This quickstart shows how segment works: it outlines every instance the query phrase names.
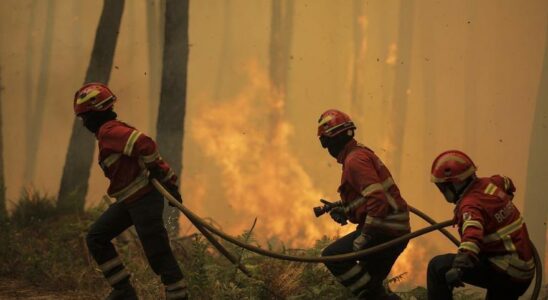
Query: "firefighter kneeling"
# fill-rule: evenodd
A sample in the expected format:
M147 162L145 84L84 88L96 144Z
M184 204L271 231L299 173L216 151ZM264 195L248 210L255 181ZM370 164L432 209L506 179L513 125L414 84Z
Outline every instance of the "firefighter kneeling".
M339 239L324 249L322 256L328 256L347 253L360 250L386 242L392 239L410 232L408 205L401 196L398 188L394 182L389 171L372 150L358 143L354 138L355 125L347 115L337 110L328 110L321 115L318 126L318 136L323 147L341 164L343 169L342 174L341 184L338 190L342 201L330 205L330 215L337 223L344 224L347 220L358 225L355 231ZM383 283L400 253L407 247L407 241L381 252L364 257L358 261L330 262L324 264L338 281L360 299L401 299L397 296L385 290Z
M530 242L526 226L518 210L511 201L516 188L508 177L496 175L485 179L476 177L476 167L470 158L464 153L455 150L442 153L434 161L432 167L432 180L438 187L448 202L455 204L455 222L458 226L461 242L457 254L448 254L437 256L430 261L427 273L428 299L443 300L452 298L452 289L467 283L487 289L487 299L518 299L527 289L533 277L535 266Z

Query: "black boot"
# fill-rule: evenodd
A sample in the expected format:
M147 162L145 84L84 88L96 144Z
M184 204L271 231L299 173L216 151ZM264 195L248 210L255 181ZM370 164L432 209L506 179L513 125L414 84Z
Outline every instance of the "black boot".
M129 284L119 288L113 288L113 289L109 295L107 296L106 300L138 300L137 294L136 293L133 287Z

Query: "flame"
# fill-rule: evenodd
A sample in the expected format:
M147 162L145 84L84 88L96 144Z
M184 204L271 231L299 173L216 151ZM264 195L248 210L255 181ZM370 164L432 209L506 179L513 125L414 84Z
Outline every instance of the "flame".
M264 71L260 69L256 62L249 62L246 68L249 78L249 83L237 96L220 103L202 105L198 110L197 117L191 121L191 134L206 157L213 163L219 166L222 173L221 192L240 220L239 224L223 224L229 231L242 230L254 217L258 217L258 224L254 232L259 237L283 239L285 244L291 246L302 246L321 238L327 231L327 222L311 222L312 216L311 204L323 195L314 187L310 177L290 149L288 140L293 131L293 127L286 119L283 112L284 104L284 95L273 87Z
M405 273L402 280L391 284L391 288L394 290L406 290L420 285L424 286L426 277L426 269L429 259L427 248L423 242L416 242L415 240L411 240L402 254L397 259L391 271L391 278Z

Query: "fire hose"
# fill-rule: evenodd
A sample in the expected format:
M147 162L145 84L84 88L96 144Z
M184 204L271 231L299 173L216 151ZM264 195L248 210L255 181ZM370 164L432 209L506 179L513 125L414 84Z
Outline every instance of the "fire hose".
M204 236L224 255L233 263L237 265L240 270L249 276L249 271L239 263L234 258L210 233L210 232L231 243L252 252L265 256L278 259L297 262L314 263L336 262L352 260L356 260L360 258L386 249L398 244L436 230L440 230L449 239L456 245L459 246L459 241L444 228L454 224L453 220L448 220L438 223L416 208L410 207L410 211L426 221L432 225L404 235L379 245L351 253L320 257L300 256L289 255L270 251L253 245L247 244L227 234L211 225L195 214L176 200L156 179L152 179L152 183L159 192L163 194L170 204L178 208L193 224L201 233L208 232ZM531 242L536 267L535 274L535 285L531 299L537 300L539 295L542 282L542 270L541 261L537 250Z

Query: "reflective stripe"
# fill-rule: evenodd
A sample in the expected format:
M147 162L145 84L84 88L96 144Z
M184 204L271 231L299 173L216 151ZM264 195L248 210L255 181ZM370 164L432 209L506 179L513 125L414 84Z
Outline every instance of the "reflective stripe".
M467 227L475 227L479 229L483 230L483 226L479 221L475 220L467 220L463 223L462 227L461 232L463 235Z
M130 135L126 144L122 153L128 156L131 156L134 144L138 138L141 134L141 132L134 130Z
M355 276L362 271L362 269L361 265L357 264L356 265L346 272L344 274L337 276L337 278L339 282L343 282Z
M88 94L81 94L79 98L77 99L76 104L77 105L83 104L84 103L94 98L101 93L100 92L100 91L95 89L95 90L90 91ZM110 100L110 97L109 98Z
M534 270L535 266L533 258L528 261L524 261L518 258L517 255L506 255L502 256L498 256L490 257L488 260L500 269L504 271L509 275L516 278L521 279L528 279L534 276Z
M360 197L355 199L351 202L343 208L345 208L345 212L346 214L350 214L350 212L361 206L368 201L367 200L367 199L363 197Z
M469 177L476 172L476 167L475 167L472 165L464 172L457 176L455 177L458 179L462 181ZM445 182L446 180L446 178L442 178L436 177L433 175L431 175L431 182L438 183Z
M362 198L358 198L354 200L349 204L348 208L348 212L352 211L366 202L365 198L369 197L372 193L379 191L383 191L388 202L392 209L397 212L399 208L398 207L395 200L388 190L395 184L392 177L389 177L381 183L375 183L368 186L359 193L364 197ZM361 201L355 205L354 203L355 201Z
M114 164L121 156L121 154L119 153L115 153L106 157L101 163L103 166L107 168Z
M166 286L166 290L168 291L172 291L174 290L186 288L187 286L184 280L184 279L181 280L176 282L168 285Z
M173 292L169 292L169 290L166 294L166 299L168 300L179 299L183 298L187 296L187 290L185 289L181 289L183 290L178 290Z
M136 179L120 191L113 193L108 196L110 196L117 199L118 202L123 200L134 194L136 192L149 184L148 174L148 170L145 169Z
M485 194L494 195L495 192L497 188L493 183L489 183L485 189L484 192Z
M504 237L513 233L521 228L524 222L523 223L523 218L520 216L517 220L506 226L491 234L487 235L483 237L483 242L486 243L493 242L503 238Z
M379 183L375 183L368 186L360 192L363 197L367 197L373 193L377 191L383 190L383 186Z
M508 191L508 190L510 187L510 182L508 177L504 176L503 175L504 183L504 190L507 191Z
M114 258L100 265L99 264L99 269L104 273L105 273L120 265L122 265L122 261L121 260L118 256Z
M475 253L475 254L479 254L480 250L480 248L473 242L461 242L459 248L459 249L463 249L471 251Z
M399 213L395 214L392 214L385 217L384 220L395 221L409 221L409 212L407 211Z
M406 212L399 214L393 215L395 219L388 219L389 216L382 218L367 216L365 222L367 224L378 227L382 227L390 229L403 231L411 229L410 228L410 226L408 222L408 214L409 213ZM403 219L399 220L397 219L398 217L399 219L401 214L407 214L407 219Z
M167 175L160 181L165 182L172 178L175 174L173 170L171 169L170 168L167 174Z
M118 272L108 277L107 276L107 281L108 281L110 285L114 285L117 283L130 276L129 272L125 269L123 269Z
M112 100L112 96L111 96L106 99L98 103L94 104L94 107L98 109L101 109L104 104Z
M144 163L149 163L153 162L161 157L158 151L155 151L155 152L149 155L141 156L142 159Z
M349 289L353 292L354 292L362 288L370 281L371 277L369 274L369 273L366 272L360 279L353 284L349 286Z

